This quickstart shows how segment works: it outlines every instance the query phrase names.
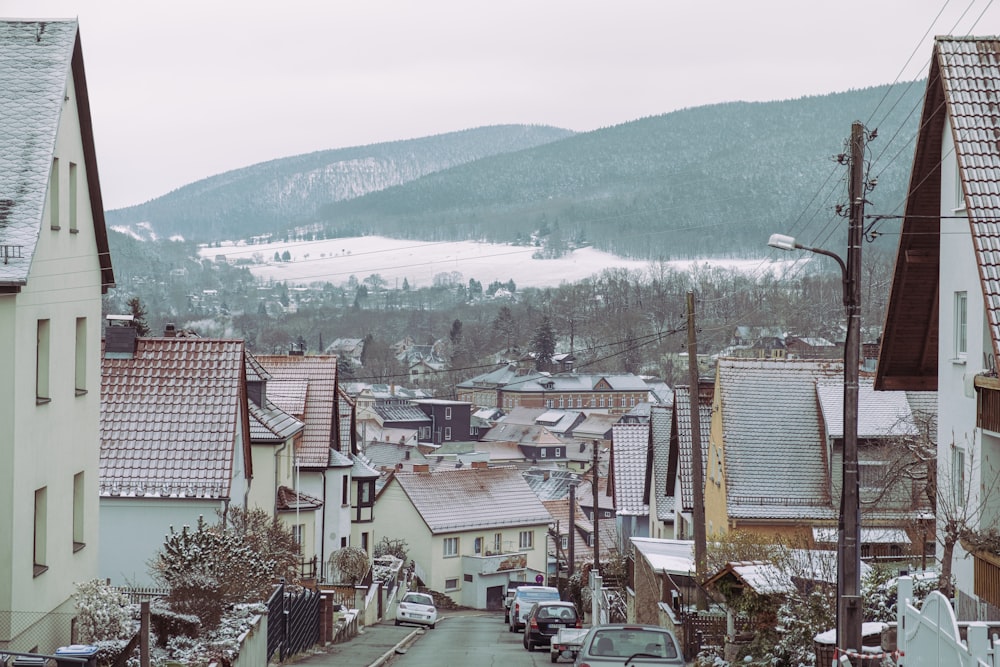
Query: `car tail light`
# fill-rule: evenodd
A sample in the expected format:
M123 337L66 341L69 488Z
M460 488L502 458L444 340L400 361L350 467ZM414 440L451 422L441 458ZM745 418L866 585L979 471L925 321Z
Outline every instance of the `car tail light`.
M582 629L582 621L578 616L575 626L578 629Z
M519 603L515 603L514 608L515 615L519 614Z
M538 624L537 619L533 618L532 617L530 625L532 629L537 630L538 628Z

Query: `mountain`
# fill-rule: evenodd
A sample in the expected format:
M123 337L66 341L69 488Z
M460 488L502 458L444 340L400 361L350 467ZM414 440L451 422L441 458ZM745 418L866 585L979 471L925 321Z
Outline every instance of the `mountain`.
M268 162L200 181L142 205L108 213L109 225L130 226L146 221L160 237L180 235L190 240L217 241L267 233L316 238L372 234L427 240L476 240L537 245L554 257L569 248L589 245L630 258L644 259L760 255L770 232L794 233L809 242L837 227L836 205L846 203L846 165L836 163L856 118L879 135L868 144L868 175L879 184L868 196L870 215L897 214L905 198L923 86L916 82L766 103L737 102L691 108L584 133L534 126L499 126L380 145L323 152Z
M504 125L471 129L423 138L317 152L265 162L204 179L180 188L143 204L106 212L108 225L122 229L139 238L165 238L178 237L201 242L266 234L315 220L317 210L324 205L406 183L424 175L501 153L517 151L572 136L572 131L546 126Z

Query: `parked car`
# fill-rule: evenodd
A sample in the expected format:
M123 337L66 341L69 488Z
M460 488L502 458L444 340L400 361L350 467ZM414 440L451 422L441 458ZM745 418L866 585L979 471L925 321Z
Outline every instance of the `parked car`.
M525 625L523 643L524 647L530 652L538 646L549 646L553 637L560 629L568 627L582 627L582 621L579 617L574 602L560 601L537 602L532 604L528 613L525 618Z
M513 581L508 583L504 600L504 623L509 625L509 618L511 603L518 588L523 586L532 585L528 582L517 581Z
M537 602L559 600L560 596L557 588L544 586L523 586L516 589L509 611L509 631L514 633L525 628L525 617L532 603Z
M658 626L631 624L611 624L592 627L585 637L576 659L576 666L585 664L591 667L623 667L627 665L637 667L644 665L685 665L679 642L671 631Z
M432 629L436 627L437 613L433 598L430 594L415 592L407 592L399 602L396 609L395 622L396 627L403 623L425 625Z

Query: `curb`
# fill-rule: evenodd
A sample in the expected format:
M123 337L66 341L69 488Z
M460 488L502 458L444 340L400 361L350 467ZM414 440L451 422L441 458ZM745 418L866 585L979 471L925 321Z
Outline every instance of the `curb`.
M409 634L400 641L392 648L387 651L367 667L380 667L386 663L397 651L414 640L418 636L427 631L422 628L416 628Z

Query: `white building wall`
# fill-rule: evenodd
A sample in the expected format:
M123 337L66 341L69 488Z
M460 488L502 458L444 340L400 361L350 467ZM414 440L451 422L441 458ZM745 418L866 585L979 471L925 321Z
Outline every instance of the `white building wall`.
M104 497L100 499L101 522L99 578L109 580L114 585L120 586L131 585L145 587L156 584L148 568L149 562L162 547L171 527L179 533L184 526L195 527L201 515L209 525L218 523L219 519L217 511L225 507L221 501L215 500Z
M984 301L967 218L948 218L966 212L958 194L957 168L949 123L945 123L942 150L941 199L938 369L938 475L942 491L949 495L943 500L954 505L953 470L957 450L963 453L966 466L965 483L969 497L965 502L973 506L978 502L979 476L983 461L979 446L981 438L976 428L976 401L972 377L983 368L985 354L991 349L984 336ZM955 305L957 292L967 292L967 352L963 355L956 351ZM973 580L973 561L958 546L953 563L955 576L959 588L971 593ZM941 548L939 539L937 549L940 560Z
M97 502L99 449L101 278L74 87L70 75L56 140L55 156L59 157L60 209L66 219L53 231L47 199L28 283L19 294L0 297L0 357L7 380L0 389L0 483L6 508L17 508L0 519L0 534L7 536L0 550L0 609L28 612L71 611L74 583L97 576L98 548L98 521ZM36 404L35 380L37 321L49 319L49 403ZM35 576L33 550L35 528L34 505L35 490L45 488L47 499L44 517L45 571ZM86 318L86 392L76 392L76 318ZM83 548L74 549L74 475L83 474ZM78 179L76 207L78 233L69 233L69 162L76 163Z

